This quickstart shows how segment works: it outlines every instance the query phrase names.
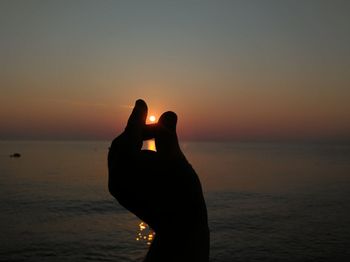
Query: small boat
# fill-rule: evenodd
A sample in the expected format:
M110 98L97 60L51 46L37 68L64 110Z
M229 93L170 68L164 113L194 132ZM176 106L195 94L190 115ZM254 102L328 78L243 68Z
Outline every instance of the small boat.
M21 157L21 154L19 153L13 153L15 154L11 154L10 157L17 158Z

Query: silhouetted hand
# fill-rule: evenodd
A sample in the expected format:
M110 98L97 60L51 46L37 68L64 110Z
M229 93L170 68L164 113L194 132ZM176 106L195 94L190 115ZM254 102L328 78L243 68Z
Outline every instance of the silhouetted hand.
M162 261L186 261L201 262L208 261L209 253L209 234L206 207L199 179L193 169L184 156L179 146L176 131L177 115L172 112L166 112L159 119L157 124L149 125L145 124L147 116L147 104L142 100L137 100L124 132L113 140L108 157L109 179L109 189L112 195L126 208L145 222L156 232L156 236L152 244L145 260L149 262ZM141 150L143 140L155 138L157 152L146 150Z

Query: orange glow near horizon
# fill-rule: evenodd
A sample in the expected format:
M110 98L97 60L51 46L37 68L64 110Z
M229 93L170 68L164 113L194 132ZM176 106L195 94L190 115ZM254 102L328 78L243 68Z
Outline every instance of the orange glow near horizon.
M260 95L260 99L254 99L250 96L232 90L230 95L225 93L225 97L235 97L230 100L221 98L219 104L204 95L200 98L184 99L174 98L164 95L157 100L139 95L117 102L121 105L131 104L138 98L143 98L152 110L147 119L147 124L156 123L158 114L170 110L176 112L178 116L178 133L180 139L195 140L267 139L282 138L288 139L299 138L345 138L350 128L348 113L350 108L345 95L334 100L330 95L324 98L319 102L315 101L313 105L299 93L298 98L286 94L286 100L282 103L283 97L272 102L273 95L268 94ZM77 103L66 103L62 104L58 101L47 101L38 99L34 101L29 99L17 100L18 104L13 103L8 99L0 97L0 131L1 139L48 139L111 139L123 130L133 106L119 106L107 101L105 106ZM152 123L153 115L156 119Z

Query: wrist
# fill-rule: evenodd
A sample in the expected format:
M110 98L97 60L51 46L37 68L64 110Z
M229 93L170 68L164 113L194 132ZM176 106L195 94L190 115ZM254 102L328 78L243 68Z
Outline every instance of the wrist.
M177 227L176 229L171 228L157 233L151 246L149 252L145 261L161 261L176 262L180 261L203 262L209 262L210 235L208 226L199 226L194 228L185 228L181 229Z

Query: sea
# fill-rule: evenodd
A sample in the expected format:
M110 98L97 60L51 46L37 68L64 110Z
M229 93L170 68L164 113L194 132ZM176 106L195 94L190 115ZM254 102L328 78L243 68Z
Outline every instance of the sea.
M244 142L238 143L218 142L183 142L181 147L200 177L207 205L211 237L210 262L289 261L350 261L350 145L337 143L268 143ZM94 261L141 262L149 247L149 241L143 239L149 229L141 228L141 221L118 204L109 193L107 187L107 163L108 141L1 141L0 146L0 261ZM16 152L21 154L20 158L9 157ZM173 232L185 238L187 232Z

